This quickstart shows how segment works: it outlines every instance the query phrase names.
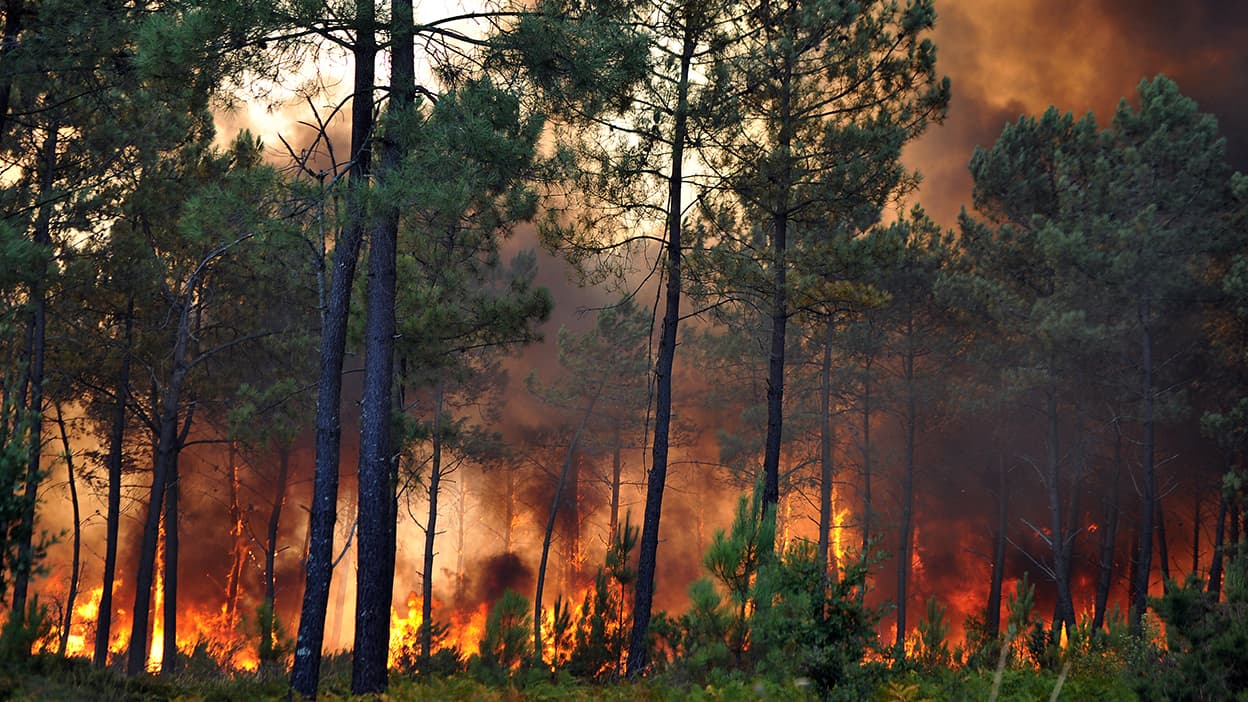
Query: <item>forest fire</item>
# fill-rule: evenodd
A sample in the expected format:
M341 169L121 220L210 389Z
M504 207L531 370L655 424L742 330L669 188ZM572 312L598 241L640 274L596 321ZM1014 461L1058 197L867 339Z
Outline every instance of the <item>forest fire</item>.
M681 691L943 699L947 684L1004 702L1033 677L1054 701L1104 672L1125 699L1225 699L1248 681L1248 657L1206 660L1202 650L1241 650L1248 631L1248 191L1239 118L1224 126L1183 90L1233 103L1194 54L1223 69L1239 58L1248 12L1198 4L1180 18L1145 2L1038 3L802 2L495 3L437 19L441 4L291 2L271 10L226 0L202 5L77 3L72 24L33 1L0 8L0 456L0 687L46 670L76 670L194 700L201 678L310 701L329 688L381 698L396 674L412 685L460 675L484 686L637 684ZM209 106L262 98L290 129L260 138ZM1130 45L1112 59L1077 51L1049 14L1080 18L1090 46ZM960 95L944 66L974 78ZM1025 62L1016 46L1042 44Z

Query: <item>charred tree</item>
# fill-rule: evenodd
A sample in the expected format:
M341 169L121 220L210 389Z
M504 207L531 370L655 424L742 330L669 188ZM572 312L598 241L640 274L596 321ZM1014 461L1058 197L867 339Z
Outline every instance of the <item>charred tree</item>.
M132 336L133 332L134 300L132 294L127 300L127 310L123 322L121 363L114 390L113 406L106 463L108 484L107 491L104 566L99 614L96 631L93 662L98 669L107 666L110 643L113 608L113 591L115 582L120 519L122 470L126 422L126 411L129 398Z

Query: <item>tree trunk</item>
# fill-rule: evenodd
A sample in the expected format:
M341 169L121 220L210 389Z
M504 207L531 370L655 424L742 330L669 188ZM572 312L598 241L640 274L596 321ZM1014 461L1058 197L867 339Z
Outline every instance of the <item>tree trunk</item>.
M1154 519L1156 512L1156 484L1154 458L1155 449L1154 424L1153 372L1150 298L1146 294L1139 308L1139 319L1142 327L1141 386L1143 404L1143 490L1141 511L1140 540L1134 592L1135 598L1132 603L1131 620L1132 631L1138 635L1142 632L1142 617L1147 606L1153 544Z
M127 304L123 335L123 352L116 388L107 460L108 484L106 515L106 534L104 567L101 596L93 657L93 663L99 669L107 666L110 645L113 610L113 592L115 580L119 532L123 454L126 423L126 407L129 395L134 299L129 297Z
M228 627L233 628L236 622L238 602L241 594L241 583L246 562L247 546L244 521L240 501L241 480L235 441L228 442L228 465L230 485L230 503L229 507L230 533L232 539L231 554L231 567L226 579L225 602L225 620Z
M178 450L176 444L168 460L166 476L164 527L165 550L163 586L163 642L161 668L161 676L168 677L177 672L178 665L177 634L178 595L179 529L178 495L179 491L179 479Z
M1200 538L1201 532L1203 507L1201 490L1198 486L1193 495L1193 524L1192 531L1193 535L1192 562L1190 573L1195 576L1199 574L1200 570Z
M420 629L420 658L422 662L422 670L426 670L432 651L432 588L434 569L436 526L439 494L442 475L442 449L441 420L443 400L443 385L440 381L437 388L434 410L432 446L432 465L428 489L429 495L429 510L426 524L422 578L422 625Z
M610 510L608 536L608 546L616 538L619 525L620 496L622 471L622 439L621 424L618 419L614 424L613 430L612 473L610 488Z
M668 464L674 360L676 345L681 293L683 155L688 135L690 68L696 47L695 28L686 20L677 85L668 191L668 204L666 228L665 306L655 370L655 420L652 462L647 480L647 491L639 549L637 576L634 594L633 625L630 633L626 674L635 678L646 668L649 658L648 633L653 601L659 528Z
M832 409L831 395L832 351L835 328L833 318L829 315L824 343L821 373L820 406L820 480L819 531L817 551L819 573L824 575L825 585L836 578L838 565L834 555L830 557L830 533L833 527L833 509L832 500L834 473L834 458L833 454L834 436L831 418Z
M359 470L359 536L357 542L357 603L352 692L358 695L381 693L387 686L387 661L395 552L396 506L395 463L390 428L393 403L397 236L400 214L397 204L382 205L370 241L365 340L365 372L361 419L361 454ZM388 132L381 140L381 160L377 179L381 187L397 175L401 157L398 131L415 102L413 0L392 0L392 38L391 96L387 112Z
M998 448L997 522L994 536L993 559L989 592L986 607L985 628L987 633L994 638L1000 634L1000 620L1005 560L1008 505L1007 474L1006 462L1003 450Z
M1218 515L1215 530L1215 536L1207 591L1213 595L1216 602L1220 597L1224 557L1224 532L1228 515L1228 504L1225 494L1222 494L1219 501Z
M789 153L793 138L792 99L792 65L787 60L782 70L779 103L779 130L777 145L785 171L779 184L783 191L772 212L771 253L772 281L771 339L768 363L767 401L767 426L763 462L764 481L762 499L763 518L775 524L779 499L779 466L783 435L785 350L788 315L787 288L787 238L789 222L788 199L793 183ZM766 560L775 556L774 537L776 531L771 529L772 543L760 543L760 554Z
M543 592L550 548L558 510L564 488L575 459L575 452L591 416L602 389L600 386L591 397L566 453L557 483L544 533L541 556L538 570L534 602L534 657L539 665L543 664L543 650L541 633Z
M266 627L262 634L269 649L273 647L277 619L276 610L276 559L280 522L289 480L289 464L291 445L283 443L277 447L278 461L278 473L273 484L273 499L266 532L265 570L264 575L265 586L264 601L269 619L261 623Z
M1053 556L1053 571L1057 594L1052 630L1053 640L1058 642L1063 625L1070 632L1073 628L1073 612L1067 607L1071 600L1069 589L1069 551L1067 542L1060 495L1060 437L1055 369L1050 365L1045 410L1047 421L1046 459L1046 489L1050 510L1051 548Z
M30 421L29 438L30 442L23 496L23 510L17 534L17 559L14 570L10 617L19 619L25 617L29 586L34 562L34 532L39 483L41 478L40 462L42 450L43 390L46 343L47 288L48 259L51 255L51 201L57 163L58 127L54 124L49 126L42 147L39 193L40 204L32 238L40 256L30 289L30 354L27 381L29 392L26 407Z
M863 500L862 533L860 560L862 566L866 568L870 559L869 553L873 518L872 505L872 450L870 430L871 426L871 375L872 362L867 360L864 367L864 374L862 404L862 450ZM859 588L859 599L860 605L865 595L865 586Z
M126 674L134 676L144 672L148 651L148 634L157 545L160 534L162 507L166 503L165 495L172 473L176 471L179 405L183 386L188 371L186 357L189 333L188 304L183 300L175 304L175 316L179 322L173 353L174 365L170 383L160 398L160 412L157 422L156 450L153 464L153 476L135 580L135 600Z
M1099 563L1098 579L1094 603L1093 631L1098 631L1103 628L1106 615L1110 588L1112 583L1120 509L1120 491L1122 467L1122 432L1116 420L1115 422L1114 474L1109 493L1104 503L1105 517L1100 534Z
M906 344L910 345L903 360L907 396L906 401L905 425L904 470L902 484L902 515L898 556L897 591L897 622L895 638L895 646L898 656L904 657L907 614L908 583L913 560L913 517L915 450L917 421L917 401L915 383L915 354L912 346L914 338L913 314L907 320Z
M71 573L63 620L58 643L58 657L65 658L80 578L81 530L81 518L73 458L65 421L62 414L60 403L55 403L56 419L59 430L66 466L68 485L71 501L73 523L72 534Z
M375 0L356 0L356 29L353 49L354 67L348 203L347 221L333 250L333 271L326 308L323 313L316 411L316 451L313 500L310 512L308 557L305 568L305 585L290 683L292 696L316 699L334 557L334 534L337 515L341 433L341 390L346 338L352 291L366 217L363 192L366 188L371 164L370 142L373 126L376 43L375 26Z
M1156 522L1159 566L1165 592L1169 592L1171 588L1171 576L1168 549L1168 543L1165 528L1164 509L1159 497L1156 501Z

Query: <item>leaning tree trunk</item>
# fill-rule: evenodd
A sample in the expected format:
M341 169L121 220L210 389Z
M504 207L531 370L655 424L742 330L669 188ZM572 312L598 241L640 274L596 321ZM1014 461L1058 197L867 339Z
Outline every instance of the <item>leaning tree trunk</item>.
M1066 605L1070 602L1069 554L1060 496L1060 437L1055 370L1050 366L1046 400L1045 414L1047 421L1046 460L1046 490L1050 513L1050 538L1053 557L1053 572L1057 593L1052 631L1054 640L1058 640L1063 626L1069 631L1073 628L1073 614Z
M602 390L601 385L591 397L582 416L580 423L569 445L561 468L544 533L542 548L538 571L534 601L534 656L537 663L542 664L543 651L541 630L542 614L542 601L550 547L552 540L558 509L575 457L575 453Z
M681 49L679 78L676 85L674 124L668 188L668 206L666 226L665 306L655 370L655 420L651 467L647 480L647 491L639 549L637 576L634 594L633 625L630 633L626 674L634 678L645 669L649 661L648 634L653 600L660 518L668 465L674 361L682 284L682 212L683 156L688 134L690 68L696 47L694 28L687 20Z
M120 517L121 487L126 419L126 409L129 393L134 300L131 296L127 303L127 309L124 325L121 365L117 380L107 460L108 481L104 569L93 660L95 667L100 668L107 666L110 643L113 608L113 592L115 580Z
M80 578L81 530L81 520L73 457L66 426L61 410L61 406L59 402L55 403L56 419L59 430L66 467L71 502L73 525L72 534L71 573L63 620L58 643L58 656L64 658L66 654Z
M347 222L334 246L329 294L323 314L316 412L316 450L313 497L309 520L309 547L305 570L305 585L290 683L292 695L314 700L317 691L334 559L334 533L337 516L341 431L341 387L350 304L365 222L364 192L372 161L369 145L373 129L373 92L377 46L375 31L375 0L355 0L355 15L357 24L353 49L354 67Z
M1156 498L1156 533L1158 548L1158 563L1163 582L1164 591L1169 593L1171 584L1171 575L1168 548L1168 542L1165 528L1164 509L1161 499Z

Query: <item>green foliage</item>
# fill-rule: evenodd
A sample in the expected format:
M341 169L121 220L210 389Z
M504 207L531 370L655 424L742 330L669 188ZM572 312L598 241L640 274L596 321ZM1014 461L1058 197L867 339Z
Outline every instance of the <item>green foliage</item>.
M914 657L917 664L928 669L949 666L952 662L952 655L948 647L947 638L949 631L949 624L945 618L947 609L933 596L927 603L926 615L917 625L918 635Z
M25 611L21 613L10 612L0 628L0 668L24 665L29 658L36 643L51 634L54 623L47 607L39 603L38 595L34 594L27 601Z
M622 670L630 620L627 609L626 591L635 577L635 571L629 564L630 554L636 546L639 530L631 524L631 513L626 512L624 521L612 540L605 557L605 567L598 570L592 591L587 592L578 612L578 621L574 632L575 642L567 661L569 673L585 679L609 679L618 677Z
M484 634L480 646L480 653L469 661L468 669L477 679L498 684L504 682L532 656L531 619L531 606L527 599L513 591L507 590L491 609L486 622Z
M283 626L274 610L272 600L265 599L257 608L255 621L258 637L257 653L261 671L268 672L284 668L289 657L293 651L294 641L287 635Z
M1167 650L1162 664L1140 679L1139 692L1145 698L1167 699L1176 702L1202 702L1208 700L1248 700L1248 583L1245 578L1248 568L1243 555L1229 560L1226 574L1225 599L1219 602L1215 596L1207 591L1199 578L1191 577L1181 586L1171 586L1162 597L1151 600L1151 604L1165 623Z

